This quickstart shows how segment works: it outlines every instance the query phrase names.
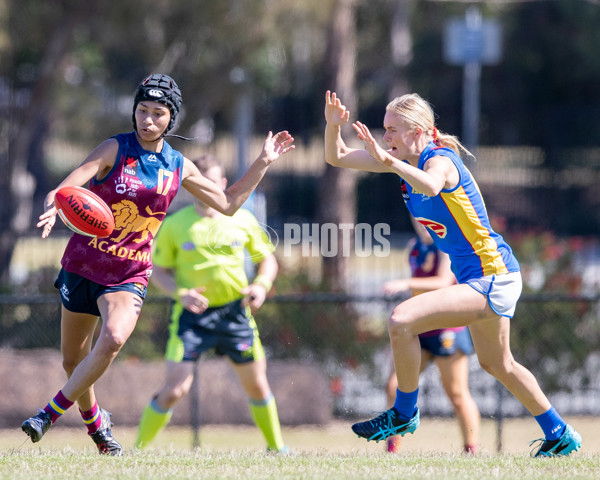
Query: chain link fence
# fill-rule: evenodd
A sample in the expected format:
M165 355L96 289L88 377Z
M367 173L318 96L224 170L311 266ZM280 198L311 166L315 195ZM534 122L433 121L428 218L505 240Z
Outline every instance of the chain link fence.
M328 403L333 417L356 418L385 408L384 384L391 367L386 321L394 305L388 298L308 292L303 294L275 295L267 301L256 317L269 361L286 361L288 365L316 365L328 382ZM600 300L599 296L535 295L524 294L512 323L511 341L514 357L532 371L553 403L563 415L600 415ZM31 385L44 371L44 354L49 350L60 350L60 305L58 295L49 294L36 296L0 295L0 369L8 368L2 358L11 352L19 352L23 361L33 362L32 377L18 380ZM166 342L170 303L168 299L150 295L146 302L136 329L118 357L117 362L161 362ZM504 418L527 415L525 409L492 377L481 370L473 355L470 365L470 384L474 398L484 417ZM420 404L424 415L451 416L453 410L441 386L436 369L430 367L421 375ZM11 406L27 403L21 391L4 390L0 416L10 423L12 414L23 415ZM294 368L287 372L293 385ZM130 397L133 392L121 392ZM14 422L23 420L19 415ZM49 396L53 390L43 392Z

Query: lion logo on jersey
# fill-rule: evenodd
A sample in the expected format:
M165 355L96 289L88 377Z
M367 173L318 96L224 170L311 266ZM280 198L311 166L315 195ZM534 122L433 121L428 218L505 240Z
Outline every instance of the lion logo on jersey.
M118 203L111 206L112 208L115 220L115 226L114 230L120 230L119 236L115 238L110 238L114 242L119 242L132 232L140 232L141 236L140 238L133 239L133 242L140 243L147 240L149 235L155 236L162 221L154 216L159 215L165 215L167 212L152 212L147 205L146 211L150 217L140 215L138 207L134 202L127 200L123 200Z

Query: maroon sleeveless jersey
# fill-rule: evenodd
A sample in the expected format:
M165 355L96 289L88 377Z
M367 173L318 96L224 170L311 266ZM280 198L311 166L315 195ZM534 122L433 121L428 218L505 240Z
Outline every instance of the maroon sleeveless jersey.
M151 249L153 240L165 216L169 206L180 187L184 160L181 153L175 150L165 142L161 153L146 151L139 145L134 132L113 136L119 143L119 149L114 166L106 177L99 181L92 179L89 188L103 199L111 209L115 218L115 229L108 238L93 238L74 233L67 244L61 263L65 271L78 274L101 285L110 286L131 282L137 282L146 286L152 271Z

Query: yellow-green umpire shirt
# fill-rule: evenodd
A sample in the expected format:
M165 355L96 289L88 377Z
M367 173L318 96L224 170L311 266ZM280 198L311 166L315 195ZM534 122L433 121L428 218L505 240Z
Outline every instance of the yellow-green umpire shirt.
M221 306L239 299L243 296L240 291L249 284L244 269L245 260L248 254L254 263L260 262L270 253L274 251L274 246L254 216L247 210L241 209L232 216L220 215L216 218L202 217L196 211L193 204L166 217L154 241L153 263L158 266L174 270L177 288L190 288L203 287L207 289L201 294L209 300L209 307Z

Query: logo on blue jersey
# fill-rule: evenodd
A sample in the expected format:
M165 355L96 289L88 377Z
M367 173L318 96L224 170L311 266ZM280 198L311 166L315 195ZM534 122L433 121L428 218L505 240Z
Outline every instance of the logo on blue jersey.
M408 201L410 197L407 189L406 184L403 179L401 182L401 191L403 200L406 202Z
M126 157L125 162L123 170L124 174L131 176L137 176L138 163L138 159L133 157Z
M448 232L446 226L438 222L431 220L423 218L416 218L419 222L432 232L439 238L445 238Z

